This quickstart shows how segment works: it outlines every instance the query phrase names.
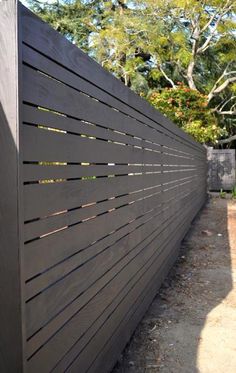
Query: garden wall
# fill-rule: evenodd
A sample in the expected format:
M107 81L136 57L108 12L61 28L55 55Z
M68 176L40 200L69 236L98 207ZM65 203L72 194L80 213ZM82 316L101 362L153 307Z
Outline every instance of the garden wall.
M236 183L236 174L235 153L235 149L218 149L208 148L207 154L208 162L208 184L209 190L214 191L220 191L221 189L226 190L232 190Z

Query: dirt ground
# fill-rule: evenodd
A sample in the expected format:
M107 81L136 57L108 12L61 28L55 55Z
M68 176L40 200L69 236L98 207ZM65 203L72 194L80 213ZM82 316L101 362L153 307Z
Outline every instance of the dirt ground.
M142 321L138 327L120 360L112 373L151 373L155 372L168 373L236 373L236 202L226 199L211 197L207 204L192 224L192 228L181 247L179 259L167 278Z

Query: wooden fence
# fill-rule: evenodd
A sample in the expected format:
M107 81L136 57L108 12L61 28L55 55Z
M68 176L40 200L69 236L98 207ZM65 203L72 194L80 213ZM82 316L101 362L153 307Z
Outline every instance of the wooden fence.
M161 282L176 258L179 244L189 228L191 221L204 203L206 195L206 150L77 48L20 4L4 0L0 4L0 94L1 102L0 157L1 191L0 214L1 253L0 262L0 350L0 371L6 373L45 372L109 372L156 293Z

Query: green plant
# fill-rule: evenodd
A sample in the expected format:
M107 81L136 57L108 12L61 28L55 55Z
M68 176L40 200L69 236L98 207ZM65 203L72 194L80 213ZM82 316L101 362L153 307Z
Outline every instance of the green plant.
M235 185L232 190L232 198L235 199L236 199L236 185Z
M180 127L194 137L198 141L202 143L215 143L217 139L224 135L224 131L218 125L215 117L210 108L209 110L206 95L200 93L196 90L191 89L179 82L176 88L166 88L159 91L158 90L154 90L148 95L147 100L155 107Z
M234 0L209 0L205 1L193 0L77 0L23 0L34 12L98 62L141 96L146 97L150 89L160 90L169 87L178 88L178 81L187 86L193 92L181 92L189 94L184 101L184 105L180 106L175 97L172 110L174 118L187 131L202 142L214 142L222 137L234 135L234 129L236 80L235 48L236 4ZM186 116L183 109L189 106L191 119L186 121ZM227 128L228 133L224 134L219 133L218 126ZM208 107L201 107L201 95L204 100ZM158 102L162 108L165 102L165 98L162 103ZM165 109L163 113L170 117L167 113Z
M220 189L220 198L225 198L226 197L226 193L227 192L223 191L223 189Z

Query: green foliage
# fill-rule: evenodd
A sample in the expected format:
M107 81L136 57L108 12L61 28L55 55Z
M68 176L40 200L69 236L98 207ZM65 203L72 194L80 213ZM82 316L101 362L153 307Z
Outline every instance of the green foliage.
M225 198L226 197L226 193L227 192L223 191L223 189L220 189L220 195L219 193L220 197L221 198Z
M83 1L78 0L68 1L43 2L32 0L28 0L31 9L48 23L52 25L52 27L64 35L71 41L87 52L89 51L89 37L94 28L94 23L98 22L99 14L99 1L88 1L87 4ZM95 8L97 12L94 12Z
M191 135L198 141L202 143L215 143L218 137L223 134L223 130L218 125L215 117L211 111L207 106L207 97L195 90L192 90L181 83L179 83L176 89L170 88L166 88L160 91L153 91L147 96L148 101L181 128L182 128Z
M232 190L232 198L235 199L236 199L236 185L235 185Z
M208 0L204 1L192 0L114 0L107 1L95 0L56 0L52 3L41 2L37 0L28 0L31 9L57 30L82 49L123 82L141 96L147 96L148 92L154 90L163 90L163 96L166 88L176 87L178 80L186 87L195 88L200 95L196 101L196 114L198 110L202 111L199 115L193 115L194 109L185 101L190 114L184 113L184 121L177 116L183 112L170 112L168 104L165 108L167 115L201 142L214 142L216 138L227 134L223 128L227 128L228 135L232 135L234 131L233 123L235 119L235 114L229 117L217 113L221 103L227 102L223 112L229 112L235 101L227 101L230 97L235 96L235 73L236 69L235 56L236 39L235 28L235 13L236 5L235 0ZM201 106L200 96L204 97L204 105L208 99L208 107L215 110L215 115ZM220 87L223 83L227 83L222 89L211 95L211 91ZM207 46L200 51L198 50L208 42ZM160 109L164 108L165 104L161 103ZM206 125L207 120L211 121L210 125ZM192 122L186 118L195 118ZM221 75L225 70L228 75ZM190 70L193 63L192 73Z

